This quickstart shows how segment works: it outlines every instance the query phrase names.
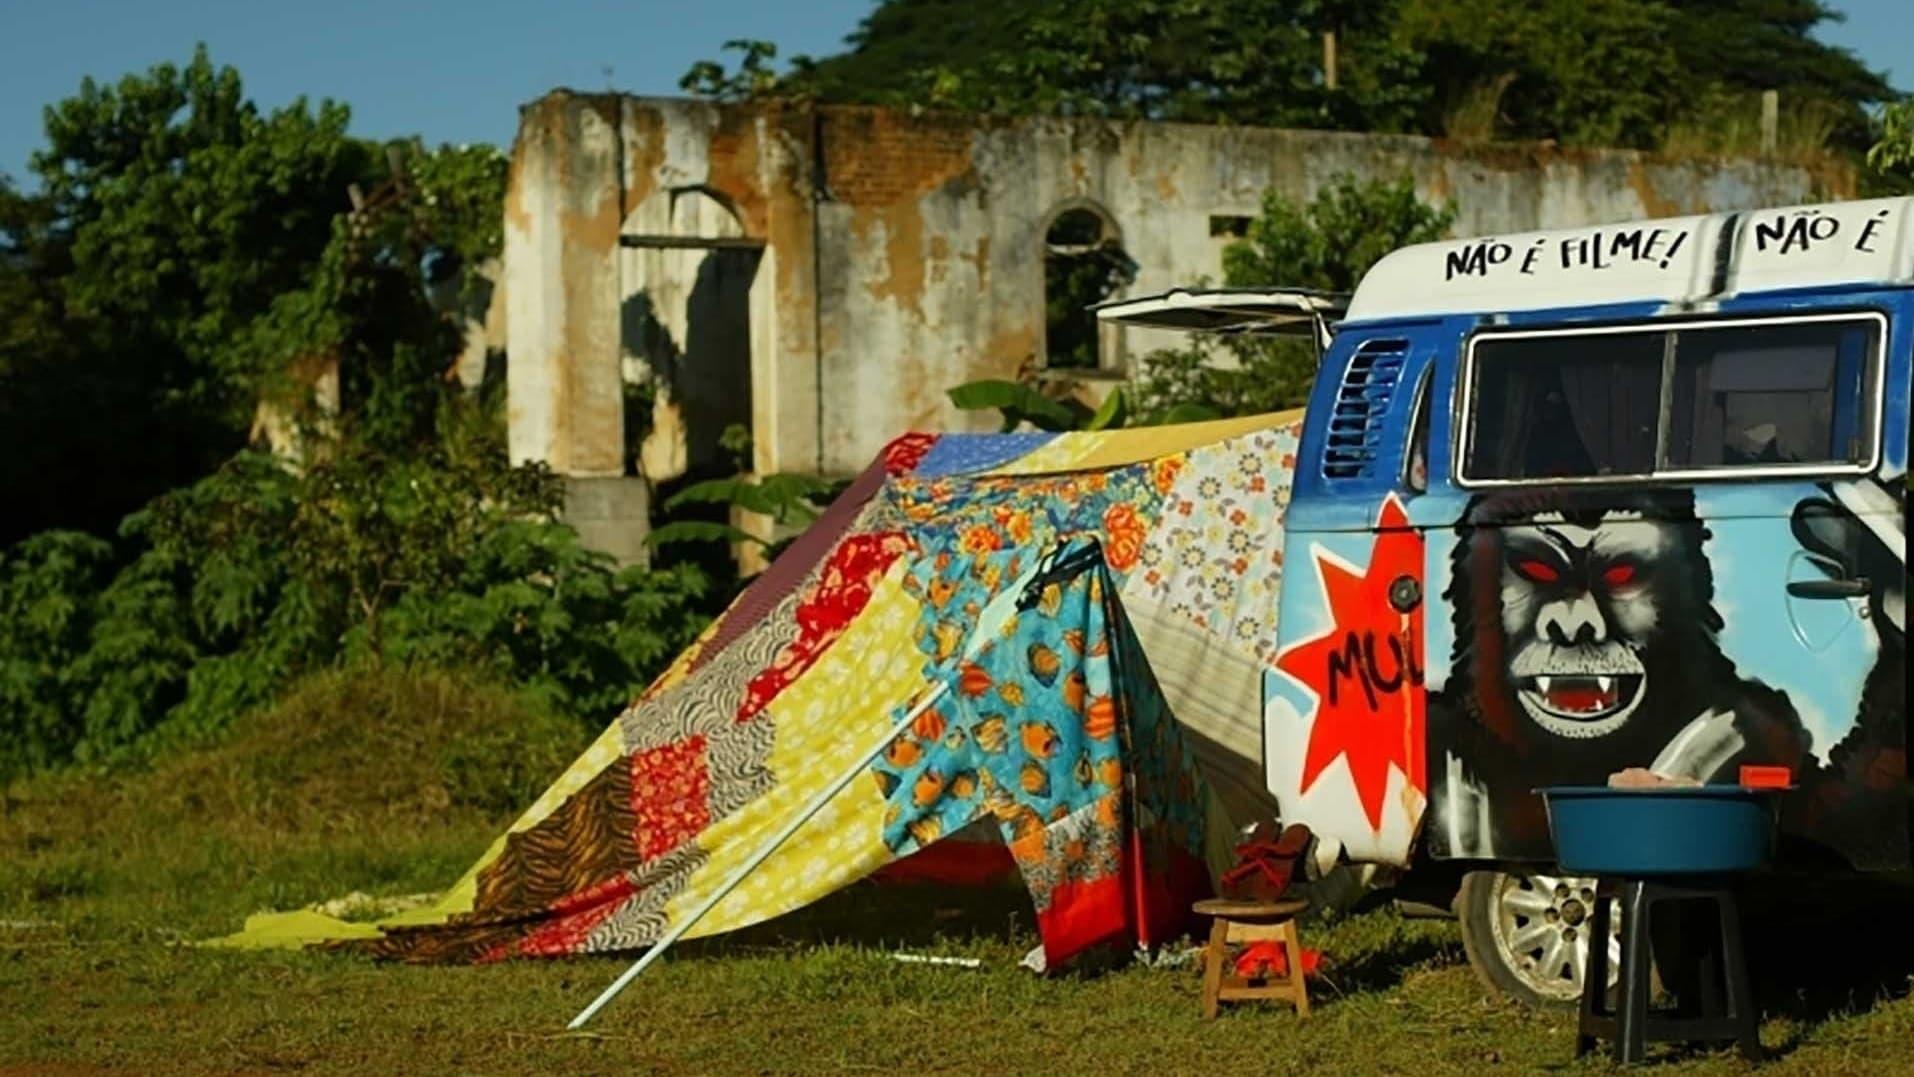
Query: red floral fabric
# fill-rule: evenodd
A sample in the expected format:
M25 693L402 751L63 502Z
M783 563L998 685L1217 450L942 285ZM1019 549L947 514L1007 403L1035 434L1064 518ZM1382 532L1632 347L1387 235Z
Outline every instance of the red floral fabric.
M631 804L637 820L637 838L641 857L647 863L691 840L711 824L708 800L710 780L705 737L696 734L686 739L631 755Z
M891 564L911 546L908 539L900 532L879 532L848 537L831 553L812 590L801 599L794 615L799 629L797 637L780 651L772 665L752 678L734 718L741 723L759 715L775 696L807 670L866 606L874 586Z
M907 433L896 438L887 445L882 454L885 470L889 475L896 476L906 475L913 471L938 439L938 435L926 433Z

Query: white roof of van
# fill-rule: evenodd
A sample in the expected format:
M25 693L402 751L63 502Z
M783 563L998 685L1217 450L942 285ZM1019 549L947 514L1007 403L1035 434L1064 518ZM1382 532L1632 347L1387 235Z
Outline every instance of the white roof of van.
M1914 284L1914 198L1891 198L1672 218L1432 243L1403 248L1384 257L1363 277L1349 305L1346 321L1461 313L1517 311L1645 301L1688 305L1740 293L1851 284Z

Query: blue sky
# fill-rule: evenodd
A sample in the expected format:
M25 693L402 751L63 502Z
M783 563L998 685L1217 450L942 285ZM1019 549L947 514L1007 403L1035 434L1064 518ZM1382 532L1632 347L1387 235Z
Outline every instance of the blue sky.
M29 153L41 144L41 108L73 92L84 75L109 80L164 60L184 61L198 40L209 44L214 60L238 67L253 97L269 107L302 95L340 99L353 107L355 131L368 137L420 133L430 142L510 141L518 106L557 86L675 94L677 79L693 61L717 55L723 40L742 37L775 40L783 55L832 53L872 5L872 0L556 0L508 5L440 0L338 0L325 4L271 0L195 0L191 5L134 0L0 0L0 170L21 179ZM1903 88L1914 88L1914 62L1906 58L1903 0L1834 0L1849 22L1825 30L1825 40L1853 49Z
M132 0L0 0L0 170L22 179L28 155L42 144L42 108L74 92L84 76L109 80L163 61L187 61L196 42L205 41L215 62L238 68L252 97L270 107L300 96L334 98L352 106L354 133L377 137L421 133L429 143L488 141L507 146L515 132L518 107L557 86L676 95L678 79L695 60L717 57L724 40L762 38L778 43L781 55L834 53L872 5L872 0L564 0L509 4L467 0L333 0L324 4L278 0L192 0L191 4Z

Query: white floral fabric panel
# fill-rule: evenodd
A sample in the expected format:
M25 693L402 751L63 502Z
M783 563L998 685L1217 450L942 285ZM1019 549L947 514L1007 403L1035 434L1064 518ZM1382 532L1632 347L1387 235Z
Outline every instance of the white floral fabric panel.
M1300 423L1251 433L1189 452L1125 583L1124 600L1141 599L1209 633L1233 649L1266 665L1274 665L1280 584L1283 565L1283 519L1290 499Z

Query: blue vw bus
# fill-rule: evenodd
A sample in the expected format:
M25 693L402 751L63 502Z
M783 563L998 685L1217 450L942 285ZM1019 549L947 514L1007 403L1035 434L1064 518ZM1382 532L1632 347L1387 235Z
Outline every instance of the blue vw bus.
M1490 983L1528 1000L1578 997L1593 883L1556 870L1539 785L1603 782L1624 768L1731 783L1745 764L1787 767L1794 789L1782 797L1781 862L1818 871L1903 872L1909 865L1904 637L1910 352L1914 347L1914 199L1892 199L1699 216L1416 245L1383 258L1348 298L1284 291L1187 291L1108 305L1101 316L1133 324L1203 330L1312 333L1321 347L1285 529L1278 661L1264 674L1264 767L1282 817L1314 828L1326 857L1461 881L1454 904L1473 963Z

